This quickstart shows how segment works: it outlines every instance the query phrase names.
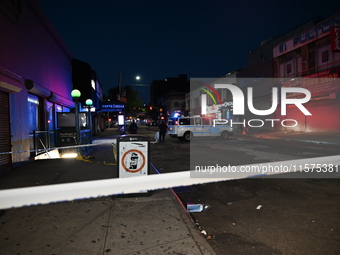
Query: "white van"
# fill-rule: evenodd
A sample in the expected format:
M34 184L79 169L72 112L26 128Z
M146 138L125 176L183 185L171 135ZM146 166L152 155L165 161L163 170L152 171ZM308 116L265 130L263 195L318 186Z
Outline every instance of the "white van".
M168 133L170 137L177 138L183 140L189 141L194 137L214 137L219 136L226 139L233 135L233 131L231 127L226 125L222 122L220 122L216 119L205 117L180 117L176 118L169 118L168 123Z

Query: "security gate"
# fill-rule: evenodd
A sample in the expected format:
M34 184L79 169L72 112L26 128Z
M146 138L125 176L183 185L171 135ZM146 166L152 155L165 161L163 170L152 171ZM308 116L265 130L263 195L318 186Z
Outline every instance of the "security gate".
M10 127L9 103L9 94L6 92L0 91L0 103L1 107L0 116L0 153L3 152L11 152ZM10 170L11 170L11 154L0 154L0 174L1 174Z

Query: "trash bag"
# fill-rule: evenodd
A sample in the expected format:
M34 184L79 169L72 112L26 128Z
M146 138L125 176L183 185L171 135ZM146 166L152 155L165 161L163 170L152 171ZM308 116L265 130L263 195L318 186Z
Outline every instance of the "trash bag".
M160 131L156 132L155 137L155 141L158 142L159 140L159 132Z

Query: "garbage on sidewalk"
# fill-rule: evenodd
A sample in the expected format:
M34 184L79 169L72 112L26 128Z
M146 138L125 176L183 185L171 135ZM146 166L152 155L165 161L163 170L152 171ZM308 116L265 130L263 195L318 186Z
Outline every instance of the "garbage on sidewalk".
M208 235L207 231L204 229L203 230L199 222L198 221L197 219L195 222L195 224L198 230L205 238L209 240L214 239L214 236Z
M206 205L202 204L197 204L187 203L187 211L190 212L201 212L209 210L211 206L207 204Z
M152 144L159 143L159 131L157 131L154 137L153 141L151 141Z
M188 203L187 206L187 211L190 212L202 212L203 210L203 204L192 204Z

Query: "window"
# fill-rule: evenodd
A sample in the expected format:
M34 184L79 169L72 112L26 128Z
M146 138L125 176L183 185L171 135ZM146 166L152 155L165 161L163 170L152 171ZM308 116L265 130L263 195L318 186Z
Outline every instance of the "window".
M291 64L287 64L287 68L286 71L287 69L287 74L289 74L293 71L292 70Z
M190 119L188 118L183 118L179 119L179 125L190 125Z
M171 119L168 120L168 125L175 125L175 120L171 118Z
M323 51L321 55L322 61L322 63L328 62L329 58L329 54L328 51Z
M53 103L49 102L46 103L46 108L47 122L48 130L54 130L53 112Z
M227 89L223 89L222 92L221 98L223 101L227 101L228 100L227 96L228 98Z
M316 71L314 70L316 66L316 51L313 49L311 49L308 54L308 65L310 73L312 73Z
M39 113L38 115L39 103L39 98L36 96L32 95L28 95L28 118L29 124L28 122L29 132L33 134L33 130L38 130L38 119Z
M203 118L203 125L210 125L210 123L209 119L205 118Z
M199 101L199 97L195 97L197 98L194 98L194 102L193 106L194 108L200 106Z

